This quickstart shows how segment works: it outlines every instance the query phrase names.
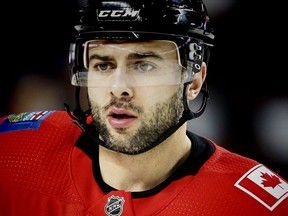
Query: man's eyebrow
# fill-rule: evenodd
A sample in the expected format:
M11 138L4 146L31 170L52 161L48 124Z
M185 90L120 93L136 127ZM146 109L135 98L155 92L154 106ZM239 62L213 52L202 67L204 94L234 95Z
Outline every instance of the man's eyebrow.
M161 56L153 52L149 52L145 53L132 53L128 55L128 59L130 60L137 59L149 58L164 59ZM93 54L89 57L89 61L93 60L94 59L100 60L103 61L109 61L116 60L112 57L108 56L102 56L97 54Z
M153 52L149 52L145 53L132 53L128 55L128 59L131 60L135 59L150 58L162 59L164 58L160 56L160 55Z
M94 60L92 59L97 59L103 61L111 61L115 59L109 56L103 56L96 54L94 54L89 57L89 61Z

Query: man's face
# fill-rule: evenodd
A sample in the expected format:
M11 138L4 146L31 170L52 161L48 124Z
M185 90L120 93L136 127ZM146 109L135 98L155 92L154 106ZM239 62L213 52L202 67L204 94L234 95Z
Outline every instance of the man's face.
M178 55L175 44L167 41L148 41L139 43L116 42L110 43L106 42L92 47L89 52L89 64L88 82L105 82L102 87L88 87L89 100L95 124L100 134L101 138L111 149L132 154L147 148L168 129L177 123L183 112L183 85L167 85L167 83L174 83L172 79L181 78L178 73L182 73L177 66L179 66Z

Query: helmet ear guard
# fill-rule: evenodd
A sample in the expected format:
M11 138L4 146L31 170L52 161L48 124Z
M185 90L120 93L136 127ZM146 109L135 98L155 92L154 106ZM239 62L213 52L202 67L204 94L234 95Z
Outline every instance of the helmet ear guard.
M189 60L187 61L191 61L194 62L193 66L193 70L196 73L200 72L202 63L204 58L203 55L204 55L203 51L204 49L204 45L199 43L190 43L189 46Z

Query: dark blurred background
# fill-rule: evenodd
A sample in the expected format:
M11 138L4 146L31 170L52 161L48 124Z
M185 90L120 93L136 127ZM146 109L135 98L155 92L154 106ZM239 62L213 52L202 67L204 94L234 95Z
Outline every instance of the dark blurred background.
M239 0L204 0L213 20L216 35L215 44L208 69L207 81L210 93L210 97L206 111L200 118L190 121L188 125L191 130L215 140L218 144L232 151L257 160L271 168L288 180L288 88L286 78L286 58L287 38L284 32L287 25L283 3L278 0L271 2ZM64 109L64 102L74 106L74 88L70 85L68 65L68 53L78 6L84 3L76 0L24 1L17 0L4 3L2 16L1 31L2 50L1 65L2 72L0 98L2 102L0 109L0 116L13 113L42 110Z

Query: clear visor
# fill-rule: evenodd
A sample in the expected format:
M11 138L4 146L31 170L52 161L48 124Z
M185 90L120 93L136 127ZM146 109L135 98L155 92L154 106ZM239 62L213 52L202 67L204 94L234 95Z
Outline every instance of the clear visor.
M91 40L83 43L83 61L84 67L72 75L72 84L77 86L100 87L126 86L133 87L150 86L175 85L187 82L192 81L193 77L192 71L182 66L179 51L180 47L175 42L167 40L150 40L140 41L118 40Z

